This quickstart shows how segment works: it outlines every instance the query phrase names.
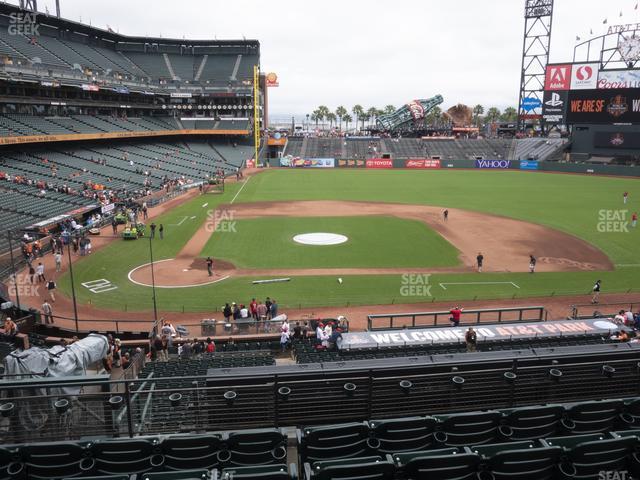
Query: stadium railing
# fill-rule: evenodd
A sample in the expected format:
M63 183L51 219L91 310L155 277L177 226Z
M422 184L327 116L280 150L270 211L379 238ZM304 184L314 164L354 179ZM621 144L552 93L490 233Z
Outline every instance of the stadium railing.
M393 418L403 411L411 415L427 415L565 402L564 403L607 398L613 395L620 398L640 395L638 356L639 346L627 344L585 348L576 347L436 356L425 358L388 359L320 364L210 369L206 376L129 379L113 381L106 376L26 379L0 382L1 444L124 436L235 429L326 424L328 414L333 422Z
M571 306L571 313L570 317L574 319L609 317L617 315L620 310L635 312L637 313L640 309L640 301L625 301L627 302L606 303L592 304L594 303L582 304L575 304Z
M440 325L449 325L450 311L437 311L433 312L424 312L389 314L376 314L368 315L367 330L377 330L434 327ZM482 322L489 322L540 321L547 320L547 312L544 306L529 306L525 307L516 307L492 309L485 309L463 310L461 317L461 324L478 324Z

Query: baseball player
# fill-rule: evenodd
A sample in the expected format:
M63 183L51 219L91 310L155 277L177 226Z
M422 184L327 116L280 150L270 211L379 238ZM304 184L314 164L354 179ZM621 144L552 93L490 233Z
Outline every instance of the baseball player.
M476 258L477 262L477 271L481 273L482 272L484 257L482 253L480 252L479 252Z
M535 269L537 261L537 260L534 255L530 255L530 259L529 268L530 273L535 273Z

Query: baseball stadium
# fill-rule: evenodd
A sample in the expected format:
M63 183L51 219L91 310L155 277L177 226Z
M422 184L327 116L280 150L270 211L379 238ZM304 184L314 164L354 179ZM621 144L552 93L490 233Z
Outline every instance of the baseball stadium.
M517 108L470 107L432 90L398 107L319 109L282 123L269 114L280 107L269 96L288 83L263 64L260 39L191 39L128 35L64 17L64 1L55 1L55 13L38 7L36 0L0 3L0 402L0 480L238 480L445 480L640 479L640 266L640 23L603 24L604 32L577 38L572 57L561 63L550 62L554 0L522 0L523 45Z

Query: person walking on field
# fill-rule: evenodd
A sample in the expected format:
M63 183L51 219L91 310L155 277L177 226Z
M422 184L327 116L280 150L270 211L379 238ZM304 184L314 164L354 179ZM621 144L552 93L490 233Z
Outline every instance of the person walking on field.
M42 310L44 317L44 323L47 324L53 324L54 322L52 314L52 308L50 304L49 304L46 299L42 305Z
M58 274L61 270L62 258L62 255L59 251L55 253L55 270Z
M211 257L207 257L206 261L207 267L208 275L210 278L213 274L213 261Z
M530 273L535 273L535 269L537 261L537 260L534 255L530 255L530 259L529 268Z
M46 287L52 302L55 303L55 294L56 284L52 279L47 282Z
M623 204L627 204L628 198L628 193L626 190L623 194Z
M150 226L150 237L151 239L155 238L155 236L156 224L152 222Z
M159 227L159 236L161 240L163 239L163 235L164 229L163 224L160 224Z
M37 267L36 268L36 272L38 283L42 282L46 282L46 279L44 273L44 265L40 262L39 262Z
M476 258L477 262L477 271L481 273L482 272L484 257L482 253L480 252L479 252Z
M632 227L636 228L635 227L637 226L638 216L637 212L634 212L632 215Z
M449 213L448 209L445 209L443 213L443 218L445 222L448 220Z
M592 289L593 294L591 302L593 304L597 304L599 301L599 297L601 289L601 280L597 280Z

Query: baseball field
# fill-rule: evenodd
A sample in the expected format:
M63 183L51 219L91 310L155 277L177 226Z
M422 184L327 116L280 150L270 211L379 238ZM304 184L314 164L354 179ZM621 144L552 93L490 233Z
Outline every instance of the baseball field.
M164 226L164 239L127 241L95 238L96 251L73 265L75 292L80 305L111 311L143 312L152 310L152 281L156 285L157 307L164 312L202 312L216 310L227 301L248 302L252 298L276 297L281 308L353 305L401 304L455 300L519 298L587 294L596 280L601 278L603 293L640 291L640 227L631 227L631 213L640 210L640 184L634 179L508 171L436 170L271 170L260 172L226 188L223 194L196 195L152 220ZM346 242L334 245L307 245L294 242L295 235L320 232L344 235ZM71 296L70 276L65 272L57 282L62 293ZM485 256L483 273L476 272L476 255L480 252ZM214 258L214 275L207 275L205 257ZM536 274L529 273L529 254L537 257ZM256 280L289 279L281 282L254 284ZM624 191L630 192L628 204L622 204ZM153 279L150 264L151 246L154 260ZM448 208L448 221L441 213Z

